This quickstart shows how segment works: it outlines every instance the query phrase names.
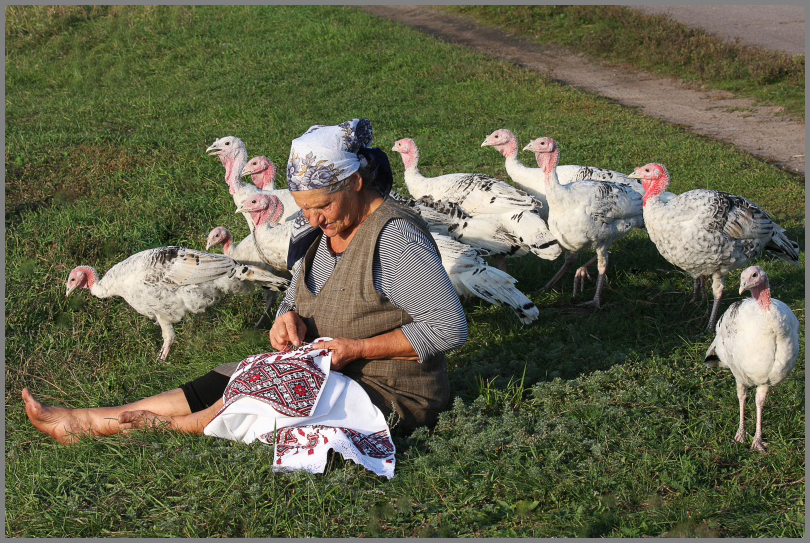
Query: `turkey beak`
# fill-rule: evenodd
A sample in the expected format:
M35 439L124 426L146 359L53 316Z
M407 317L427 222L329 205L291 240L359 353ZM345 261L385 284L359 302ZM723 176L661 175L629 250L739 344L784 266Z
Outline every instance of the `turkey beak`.
M489 142L489 137L482 142L481 147L492 145Z
M529 143L522 149L525 151L530 151L534 152L535 150L533 143Z
M739 294L741 295L747 290L751 287L750 286L747 281L748 280L741 279L741 282L739 290Z
M627 175L628 178L635 179L641 179L643 178L642 174L641 174L634 170L634 172L630 174Z
M212 145L206 149L206 152L209 156L218 154L222 151L221 150L218 146L214 145Z
M75 286L66 285L66 291L65 298L66 298L75 290Z

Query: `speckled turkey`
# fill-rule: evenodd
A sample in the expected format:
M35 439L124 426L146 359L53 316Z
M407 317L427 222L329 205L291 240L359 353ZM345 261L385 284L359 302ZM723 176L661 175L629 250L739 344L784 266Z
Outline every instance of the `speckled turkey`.
M554 138L540 137L531 142L524 148L535 152L537 162L544 174L549 210L548 226L552 234L566 251L565 264L543 289L551 288L573 263L577 251L587 247L593 247L597 254L598 278L594 298L585 304L599 308L608 261L608 249L614 241L629 233L634 228L643 226L642 196L628 185L604 181L583 180L565 185L560 184L556 172L556 166L561 152ZM575 277L574 290L576 294L579 278L584 280L578 273Z
M704 277L711 277L714 300L707 330L713 329L724 287L724 277L731 270L741 268L763 250L790 263L799 264L799 245L787 238L785 230L772 220L770 216L753 202L742 197L710 189L696 189L677 195L664 192L670 181L669 173L662 164L650 163L635 169L632 176L641 179L646 191L643 200L643 210L647 232L661 254L667 261L689 273L695 280L695 292L700 288Z
M175 338L173 324L179 322L188 313L201 313L221 299L224 295L249 293L258 285L281 291L286 290L289 281L274 275L258 267L240 263L227 256L174 246L169 246L141 251L114 265L100 280L95 269L89 266L78 266L70 272L66 285L66 297L78 288L88 288L93 295L99 298L120 296L139 313L153 319L160 325L164 342L157 359L165 361Z

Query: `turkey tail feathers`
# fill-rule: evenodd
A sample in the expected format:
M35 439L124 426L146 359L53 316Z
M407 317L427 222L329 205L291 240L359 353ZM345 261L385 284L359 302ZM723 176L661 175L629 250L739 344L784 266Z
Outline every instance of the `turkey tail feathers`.
M563 250L554 236L550 232L546 223L538 213L534 211L524 211L513 216L509 224L512 224L512 231L519 236L522 241L528 245L528 249L534 254L540 258L547 260L553 260L561 255Z
M254 265L238 263L239 264L234 270L234 277L239 280L255 283L272 290L281 291L285 291L289 285L289 280L278 276L260 267Z
M496 268L487 266L468 273L462 274L460 278L466 287L477 296L495 305L505 304L512 308L520 321L524 324L529 324L539 318L539 310L536 306L528 297L515 287L516 280L510 275Z
M709 368L715 368L719 367L721 362L719 357L716 353L716 345L717 339L715 339L707 351L704 360L705 365Z
M800 246L796 242L789 239L785 234L785 230L780 228L766 246L765 249L768 253L782 260L796 265L800 264L799 256Z

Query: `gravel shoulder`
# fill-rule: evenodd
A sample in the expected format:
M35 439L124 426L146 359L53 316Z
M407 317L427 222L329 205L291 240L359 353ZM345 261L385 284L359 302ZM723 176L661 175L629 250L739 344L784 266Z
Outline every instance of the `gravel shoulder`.
M441 39L462 45L548 75L555 80L611 99L625 106L638 108L644 113L685 127L697 133L723 141L784 169L802 175L805 171L805 125L781 114L781 108L756 105L753 100L734 97L723 91L690 89L676 80L602 63L596 63L560 47L539 45L492 27L485 27L468 18L442 12L423 6L391 5L362 6L361 8L378 16L402 23Z

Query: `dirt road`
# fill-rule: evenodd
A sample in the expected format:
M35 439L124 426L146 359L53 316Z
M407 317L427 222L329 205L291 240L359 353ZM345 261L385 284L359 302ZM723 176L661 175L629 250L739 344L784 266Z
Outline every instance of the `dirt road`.
M805 125L778 114L781 108L757 106L752 100L732 97L723 91L699 91L690 89L675 80L592 62L559 47L538 45L491 27L484 27L469 19L437 11L424 6L362 6L371 13L405 24L439 38L491 54L495 51L498 57L551 76L555 80L610 98L624 105L640 108L645 114L687 127L695 132L727 142L760 158L790 171L805 175Z

